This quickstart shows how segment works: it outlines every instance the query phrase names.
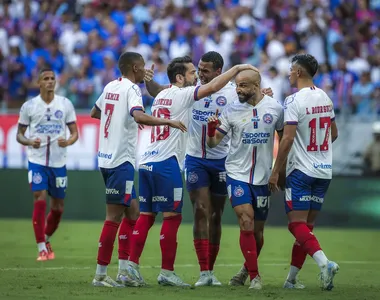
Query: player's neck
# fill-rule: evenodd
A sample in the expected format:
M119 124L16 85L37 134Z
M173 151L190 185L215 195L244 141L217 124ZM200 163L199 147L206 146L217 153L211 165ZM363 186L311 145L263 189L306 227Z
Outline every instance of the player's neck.
M122 78L125 78L129 80L135 84L137 84L136 79L135 81L135 77L132 73L132 75L130 74L126 74L128 75L122 75Z
M253 98L253 97L248 100L247 103L252 104L250 105L255 106L264 98L264 94L261 94L261 93L255 96L257 97Z
M314 85L314 83L312 79L302 79L297 82L297 89L300 90L304 88L311 87L315 86Z
M54 97L54 92L44 92L46 93L41 92L40 95L41 99L46 103L49 104L53 101Z

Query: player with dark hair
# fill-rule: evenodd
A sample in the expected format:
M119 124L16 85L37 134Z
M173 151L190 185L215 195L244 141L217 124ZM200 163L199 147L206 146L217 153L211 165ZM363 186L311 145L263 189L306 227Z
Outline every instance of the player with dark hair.
M75 111L71 101L54 93L56 81L55 75L51 67L40 70L38 81L40 92L38 96L24 103L20 111L19 123L17 135L17 141L21 144L28 147L28 177L34 199L33 220L33 226L39 253L37 260L42 261L54 259L55 255L50 244L50 238L58 227L63 211L67 184L66 163L66 147L76 143L78 136ZM46 199L50 195L50 212L45 223ZM25 132L29 126L29 138L25 137ZM66 140L67 126L71 135Z
M284 284L284 288L304 288L304 286L297 282L297 274L302 267L308 253L315 260L321 271L321 285L324 290L331 290L333 286L333 279L339 268L335 262L328 260L313 232L316 218L321 208L332 177L332 143L338 138L338 131L335 121L334 109L332 101L324 91L314 86L313 77L316 73L318 68L318 63L314 57L308 54L299 54L292 59L289 76L291 87L297 87L298 92L286 98L284 106L285 110L284 117L285 124L283 137L280 143L278 154L269 183L271 190L275 192L278 188L279 171L286 162L285 207L289 222L288 227L296 240L293 246L290 270L287 278Z
M160 242L162 257L162 265L158 280L159 284L175 286L190 286L174 273L174 264L177 247L177 234L182 218L183 187L181 173L186 147L186 135L182 135L178 130L172 130L163 126L152 127L151 140L140 162L139 175L140 216L136 224L134 233L132 237L132 243L129 272L133 280L137 281L142 285L144 281L139 272L139 259L143 250L149 230L153 224L157 213L162 212L164 219L161 230ZM160 116L165 119L178 120L188 124L189 110L195 102L217 92L221 89L236 75L241 71L255 68L249 65L238 65L204 85L196 86L197 81L196 70L190 57L183 57L172 60L167 69L168 77L172 85L168 88L161 91L156 97L152 106L152 116Z
M227 135L219 145L212 149L206 145L207 117L215 114L216 108L221 113L226 106L238 100L234 83L228 82L222 89L194 103L192 107L191 118L189 125L189 138L186 151L185 170L186 185L193 206L194 218L193 234L194 238L194 245L197 255L200 268L200 277L194 286L204 286L209 285L220 286L221 284L214 274L213 269L219 250L221 235L221 219L227 193L226 184L225 161L229 147L229 135ZM213 50L204 54L198 64L198 74L201 85L208 83L222 73L224 62L222 56ZM152 80L146 82L148 92L154 96L167 87L159 85ZM148 70L147 79L152 77L152 72ZM264 91L271 93L270 89Z
M277 131L281 139L283 126L283 109L281 104L269 97L262 94L260 86L261 78L259 72L249 70L239 73L236 77L236 91L240 101L231 104L223 112L219 119L217 114L208 118L207 145L214 149L230 132L231 142L225 165L227 174L227 189L230 201L238 218L240 226L240 246L245 260L245 264L237 275L230 281L230 285L243 285L250 275L250 289L262 289L261 278L258 271L257 259L263 244L264 225L269 211L270 195L268 187L268 180L271 174L270 170L273 162L273 153L275 132Z
M132 52L125 52L120 56L118 64L122 77L107 84L104 89L102 94L96 102L91 112L91 116L100 120L98 162L105 185L106 203L106 218L100 237L96 273L92 283L95 286L118 287L125 285L138 285L128 278L126 269L129 255L130 239L138 212L134 187L135 159L135 154L137 142L138 124L170 126L185 131L186 127L179 121L152 117L144 113L141 92L137 84L143 81L145 73L145 62L140 54ZM115 239L121 221L119 236L119 269L116 282L107 275L107 268L111 259Z

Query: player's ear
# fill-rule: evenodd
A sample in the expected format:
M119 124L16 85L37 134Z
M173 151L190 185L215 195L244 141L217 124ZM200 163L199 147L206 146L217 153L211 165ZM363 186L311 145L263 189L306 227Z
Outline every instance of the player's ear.
M176 77L176 82L181 83L183 83L183 79L184 79L183 75L179 74L177 74Z
M216 73L218 77L222 72L222 68L220 68L216 70Z

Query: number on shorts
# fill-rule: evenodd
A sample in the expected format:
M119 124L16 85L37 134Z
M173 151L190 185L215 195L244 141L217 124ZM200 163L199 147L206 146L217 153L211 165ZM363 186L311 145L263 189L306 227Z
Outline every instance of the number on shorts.
M309 122L310 134L310 142L308 146L307 147L307 151L310 152L323 151L328 151L329 149L329 140L331 124L331 118L329 117L322 117L318 118L314 118ZM324 137L323 142L322 144L318 146L317 143L317 130L324 130L322 129L326 130L324 132ZM317 122L319 122L319 128L317 128Z
M111 121L112 116L113 114L114 108L114 104L106 103L105 108L105 114L107 117L104 127L104 138L108 138L109 131L108 131Z
M169 136L170 132L169 127L168 125L164 125L162 126L153 126L151 130L151 143L155 142L156 141L166 140ZM169 109L165 108L161 108L154 110L152 115L155 117L159 118L170 119L171 114L170 113Z

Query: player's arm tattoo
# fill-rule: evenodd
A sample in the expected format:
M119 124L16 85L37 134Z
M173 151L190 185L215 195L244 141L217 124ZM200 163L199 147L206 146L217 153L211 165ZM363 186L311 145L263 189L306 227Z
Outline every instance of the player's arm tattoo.
M67 139L67 144L70 145L74 144L78 139L78 135L77 124L75 123L71 123L67 125L69 129L70 133L70 136L68 140Z
M32 140L25 137L25 133L28 126L27 126L20 124L18 125L18 129L16 137L17 142L25 146L31 146L32 144Z
M297 125L285 125L283 134L280 143L278 153L274 167L272 173L274 173L279 174L281 170L287 159L288 154L293 144L296 133Z
M99 119L100 121L101 117L101 110L98 109L94 106L92 109L90 114L91 118Z
M148 82L145 82L146 88L148 92L152 97L156 97L161 91L169 87L170 86L165 85L161 85L156 82L153 80L152 80Z

